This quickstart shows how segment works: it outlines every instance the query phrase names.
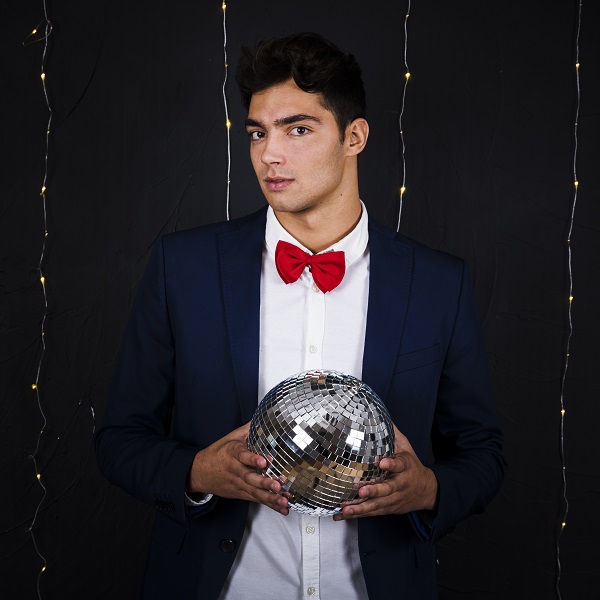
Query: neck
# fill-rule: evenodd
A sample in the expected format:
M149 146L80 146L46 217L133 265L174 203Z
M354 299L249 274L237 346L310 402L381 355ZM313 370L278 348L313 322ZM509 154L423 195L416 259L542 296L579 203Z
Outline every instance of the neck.
M330 247L350 233L357 225L361 217L362 209L358 194L352 202L345 199L340 207L328 206L321 209L294 213L282 211L275 211L275 215L282 226L299 242L313 253L318 253Z

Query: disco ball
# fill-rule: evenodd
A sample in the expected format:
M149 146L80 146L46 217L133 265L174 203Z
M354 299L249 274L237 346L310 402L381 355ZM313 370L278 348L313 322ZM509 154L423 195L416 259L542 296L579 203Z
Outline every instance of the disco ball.
M247 448L269 460L268 466L259 472L282 483L282 494L288 498L290 508L302 513L320 516L332 515L342 510L341 503L358 499L358 490L362 485L383 481L388 474L378 467L380 459L394 455L394 435L393 424L385 406L373 390L355 377L331 370L311 370L291 376L269 391L259 405L252 419Z

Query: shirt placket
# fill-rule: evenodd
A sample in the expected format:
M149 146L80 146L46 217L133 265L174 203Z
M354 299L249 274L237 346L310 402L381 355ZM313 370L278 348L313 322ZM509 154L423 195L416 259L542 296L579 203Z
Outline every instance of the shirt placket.
M312 275L307 269L305 273L307 286L306 311L306 332L304 354L304 370L317 369L326 368L322 363L323 357L323 347L325 324L325 295L316 285L313 280Z
M320 600L320 589L319 582L320 574L319 570L320 560L320 536L319 517L306 515L302 514L302 559L303 597L310 600Z
M304 355L304 370L324 368L323 361L323 348L325 325L325 295L316 285L308 268L305 272L306 295L306 331ZM302 563L303 597L310 600L320 600L320 570L320 536L319 517L314 516L302 515Z

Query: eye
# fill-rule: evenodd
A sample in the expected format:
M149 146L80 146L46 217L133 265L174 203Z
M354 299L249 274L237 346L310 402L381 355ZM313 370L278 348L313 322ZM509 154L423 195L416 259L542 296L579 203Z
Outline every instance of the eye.
M305 135L310 131L307 127L303 126L295 126L290 132L294 135L301 136Z
M256 141L262 139L265 135L265 133L261 131L249 131L248 134L251 140L252 141Z

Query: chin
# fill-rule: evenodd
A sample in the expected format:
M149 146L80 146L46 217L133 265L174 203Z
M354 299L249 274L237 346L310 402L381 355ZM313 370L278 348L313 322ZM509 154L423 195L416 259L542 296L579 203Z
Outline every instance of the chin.
M267 202L274 211L279 212L297 212L298 208L294 206L294 202L286 201L283 197L270 192L265 195Z
M267 201L273 210L278 213L287 213L291 214L296 213L301 213L311 208L310 206L304 205L292 205L292 204L279 201L271 201L270 202L268 198Z
M264 195L268 203L275 212L288 213L302 213L312 209L319 204L309 198L298 198L297 195L286 194L285 191L279 192L265 191L263 190Z

